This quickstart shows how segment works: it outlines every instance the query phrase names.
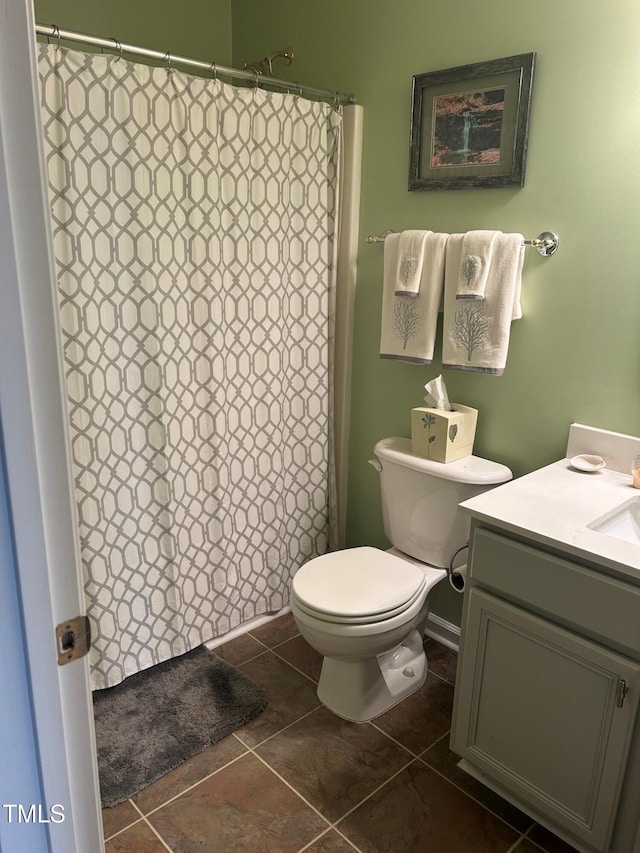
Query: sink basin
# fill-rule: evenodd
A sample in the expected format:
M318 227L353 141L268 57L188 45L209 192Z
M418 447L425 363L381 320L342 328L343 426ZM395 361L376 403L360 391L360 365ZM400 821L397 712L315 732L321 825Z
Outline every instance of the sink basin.
M587 527L598 532L633 544L640 545L640 497L635 497L588 524Z

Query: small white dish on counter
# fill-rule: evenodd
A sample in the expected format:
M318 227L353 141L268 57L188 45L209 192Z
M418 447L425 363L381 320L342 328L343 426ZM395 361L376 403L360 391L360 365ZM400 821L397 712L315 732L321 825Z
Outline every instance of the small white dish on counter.
M606 463L603 458L597 455L587 454L580 454L573 457L569 460L572 467L580 471L587 472L594 472L606 467Z

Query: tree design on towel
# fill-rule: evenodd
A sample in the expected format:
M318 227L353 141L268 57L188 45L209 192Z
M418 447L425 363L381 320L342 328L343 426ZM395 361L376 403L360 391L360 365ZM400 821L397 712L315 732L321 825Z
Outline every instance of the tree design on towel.
M482 265L480 257L473 255L467 255L464 259L461 265L461 272L462 276L466 281L468 286L470 286L471 281L477 277L481 271Z
M419 328L421 319L421 312L415 300L406 296L402 296L395 299L393 315L393 320L394 332L401 340L403 344L403 350L406 350L410 338L416 333Z
M416 258L408 257L402 260L400 264L400 277L405 285L413 278L417 270L418 263Z
M482 305L465 305L457 310L453 319L452 336L467 352L467 362L471 361L474 350L488 342L491 325L491 319Z

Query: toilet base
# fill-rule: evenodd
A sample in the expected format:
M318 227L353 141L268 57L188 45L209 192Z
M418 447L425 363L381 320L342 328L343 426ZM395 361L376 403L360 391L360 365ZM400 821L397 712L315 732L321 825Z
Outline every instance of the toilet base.
M414 631L400 646L389 652L375 657L349 661L324 657L317 693L319 700L333 713L351 722L367 722L384 713L423 685L427 675L427 660L419 631Z

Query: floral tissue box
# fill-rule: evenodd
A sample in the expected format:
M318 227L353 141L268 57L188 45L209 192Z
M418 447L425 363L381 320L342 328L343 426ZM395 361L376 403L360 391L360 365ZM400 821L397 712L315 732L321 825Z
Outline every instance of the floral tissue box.
M425 407L412 408L411 417L412 452L416 455L435 461L446 463L468 456L472 454L477 421L478 410L464 405L452 403L452 411Z

